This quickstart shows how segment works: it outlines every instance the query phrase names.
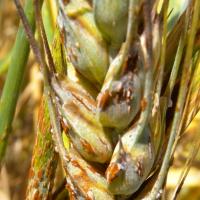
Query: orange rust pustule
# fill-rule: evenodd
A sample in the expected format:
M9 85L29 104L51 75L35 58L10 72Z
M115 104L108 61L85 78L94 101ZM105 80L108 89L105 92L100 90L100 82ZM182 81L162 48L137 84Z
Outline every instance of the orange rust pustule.
M117 178L118 175L121 170L118 164L114 163L111 163L109 167L107 168L106 173L106 177L108 182L110 183L116 178Z
M41 169L40 172L39 170L37 174L39 179L40 179L40 181L43 176L43 171Z
M32 179L34 176L35 175L33 170L32 167L29 171L29 179Z
M39 180L38 179L34 179L34 181L32 185L34 188L38 188L39 186Z
M143 98L140 103L141 107L141 110L144 111L146 109L147 105L147 100L144 98Z
M74 167L77 167L83 170L83 169L80 165L76 160L72 160L71 158L71 162ZM85 170L84 169L84 171L85 171Z
M48 121L44 119L46 118L45 113L47 113L43 111L45 111L45 106L46 106L44 98L43 98L41 103L38 115L38 126L40 130L44 135L50 127L50 123L48 123Z

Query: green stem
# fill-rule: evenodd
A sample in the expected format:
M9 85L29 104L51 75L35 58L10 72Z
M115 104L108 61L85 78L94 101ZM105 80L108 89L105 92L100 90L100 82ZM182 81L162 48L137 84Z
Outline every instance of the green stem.
M7 72L9 64L10 64L11 52L10 52L2 59L0 59L0 75L5 74L3 73Z
M22 82L26 64L28 59L29 51L29 44L26 38L26 34L24 32L22 25L20 25L19 28L16 39L13 51L12 53L11 60L5 84L3 90L2 96L0 102L0 163L1 163L4 156L7 144L8 136L10 135L12 123L19 94ZM25 7L25 11L30 24L33 31L35 28L34 11L33 4L32 0L26 0Z

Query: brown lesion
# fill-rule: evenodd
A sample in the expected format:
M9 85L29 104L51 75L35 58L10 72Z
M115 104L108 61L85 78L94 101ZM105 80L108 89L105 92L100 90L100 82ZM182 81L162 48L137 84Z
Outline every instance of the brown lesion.
M144 168L143 161L141 159L137 159L139 160L136 160L135 168L135 172L141 177L145 176L144 175Z
M148 103L147 102L146 98L143 98L140 103L141 109L143 112L146 108Z
M102 110L105 109L106 109L106 107L113 104L114 105L120 104L121 103L126 102L129 111L130 113L131 106L131 102L133 99L134 87L134 76L135 76L133 72L129 72L123 76L117 81L113 81L110 91L107 90L103 93L99 95L98 100L98 108L99 106Z
M80 141L82 145L88 153L92 155L96 155L96 154L93 148L88 142L83 139L80 139Z
M102 109L103 109L108 105L109 99L111 95L110 95L108 90L107 90L103 92L98 95L97 100L98 103L97 106L98 107Z
M68 133L69 129L70 131L70 126L69 128L68 124L65 123L64 120L61 119L60 121L61 125L62 128L65 133Z
M107 169L106 172L106 177L108 182L110 183L115 179L117 178L121 170L120 165L121 164L115 163L111 163Z

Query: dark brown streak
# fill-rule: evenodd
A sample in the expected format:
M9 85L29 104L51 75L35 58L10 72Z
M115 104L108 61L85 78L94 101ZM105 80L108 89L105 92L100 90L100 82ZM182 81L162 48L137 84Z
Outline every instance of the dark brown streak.
M87 105L83 99L77 96L73 93L71 93L74 98L82 104L84 105L87 110L92 111L93 111L90 106Z
M94 127L94 129L96 129L99 127L95 125L91 120L86 118L83 113L83 112L76 104L72 102L68 102L68 103L64 105L64 106L66 110L70 110L72 112L76 115L78 114L79 117L88 124L89 124L90 127Z

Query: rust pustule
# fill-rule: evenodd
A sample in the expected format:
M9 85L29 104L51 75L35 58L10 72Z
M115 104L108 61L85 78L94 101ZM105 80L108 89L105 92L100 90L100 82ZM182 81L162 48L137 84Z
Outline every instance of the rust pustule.
M43 176L43 170L40 170L40 172L39 170L37 174L39 179L41 179Z
M38 179L34 179L33 186L34 188L38 188L39 186L39 180Z
M33 178L35 174L34 175L34 170L31 168L29 172L29 178L32 179Z
M144 98L143 98L140 103L141 107L141 110L144 111L146 109L147 105L147 100Z

